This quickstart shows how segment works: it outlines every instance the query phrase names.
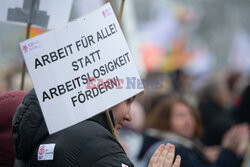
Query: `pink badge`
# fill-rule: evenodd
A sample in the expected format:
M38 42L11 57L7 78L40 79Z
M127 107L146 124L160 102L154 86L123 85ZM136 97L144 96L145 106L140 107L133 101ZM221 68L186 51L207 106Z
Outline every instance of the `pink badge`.
M23 50L26 54L28 52L28 48L25 44L23 47Z
M110 15L111 15L110 9L104 9L102 12L102 14L104 17L105 18Z

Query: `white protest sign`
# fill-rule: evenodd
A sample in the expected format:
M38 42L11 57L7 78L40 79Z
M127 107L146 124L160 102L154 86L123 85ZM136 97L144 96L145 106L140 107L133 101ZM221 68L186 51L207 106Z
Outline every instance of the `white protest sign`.
M75 124L99 113L143 91L144 89L126 41L110 4L108 3L97 10L81 18L67 24L66 27L53 31L48 32L20 43L21 49L35 88L44 117L50 134Z
M45 28L49 29L53 29L58 28L65 25L68 21L72 5L73 0L3 0L2 2L1 0L0 11L0 21L9 22L17 24L26 25L29 19L29 14L31 10L32 2L34 2L33 8L32 9L33 13L31 21L32 25L34 25Z

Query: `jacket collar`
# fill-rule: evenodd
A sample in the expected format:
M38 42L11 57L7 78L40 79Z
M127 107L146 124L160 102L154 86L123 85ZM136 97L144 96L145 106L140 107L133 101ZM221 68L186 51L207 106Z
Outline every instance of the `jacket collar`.
M99 114L88 119L88 120L96 122L105 128L109 131L111 132L111 128L109 126L107 118L105 112L103 112ZM112 110L109 110L110 118L111 116L112 123L115 129L115 124L113 115Z

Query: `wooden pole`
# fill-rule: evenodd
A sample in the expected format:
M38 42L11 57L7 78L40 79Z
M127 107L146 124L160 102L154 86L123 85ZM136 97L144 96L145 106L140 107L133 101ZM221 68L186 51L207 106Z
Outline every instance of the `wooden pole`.
M21 79L21 83L20 90L24 90L24 85L26 70L26 65L24 60L23 59L22 72ZM26 39L28 39L30 34L30 30L31 24L28 24L27 26L26 35Z
M121 22L124 8L125 4L125 0L122 0L120 7L120 13L119 11L118 21L121 26ZM106 3L109 3L107 2L112 3L108 0L106 0Z
M26 35L26 39L29 39L30 37L30 30L32 22L32 17L35 1L36 0L32 0L31 8L30 11L28 20L27 24ZM24 89L24 85L26 70L26 65L24 59L23 61L22 70L21 81L20 90L23 90Z
M124 8L125 0L122 0L120 7L120 10L118 20L118 21L121 26L121 22Z
M112 133L117 140L118 142L118 137L115 129L114 128L111 118L109 112L109 110L106 110L105 113L108 120L108 123Z
M107 119L108 119L108 123L112 133L119 143L118 138L118 136L115 129L114 128L110 115L108 110L105 111L106 115ZM121 4L120 9L118 20L118 21L121 26L121 21L124 7L125 1L126 0L122 0ZM106 0L106 3L110 1L108 0Z

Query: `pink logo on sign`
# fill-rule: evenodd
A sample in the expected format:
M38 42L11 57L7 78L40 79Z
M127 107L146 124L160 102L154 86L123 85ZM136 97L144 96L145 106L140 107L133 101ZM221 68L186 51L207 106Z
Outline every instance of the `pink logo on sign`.
M45 153L45 145L41 145L39 148L38 153L39 154L38 157L39 160L43 158L43 154Z
M32 51L41 47L41 44L40 46L39 41L33 41L27 44L28 45L25 44L22 48L25 54L26 53L29 51Z
M28 48L25 44L23 47L23 50L26 54L28 52Z
M110 15L111 15L111 13L110 9L104 9L102 12L102 14L104 17L105 18Z

